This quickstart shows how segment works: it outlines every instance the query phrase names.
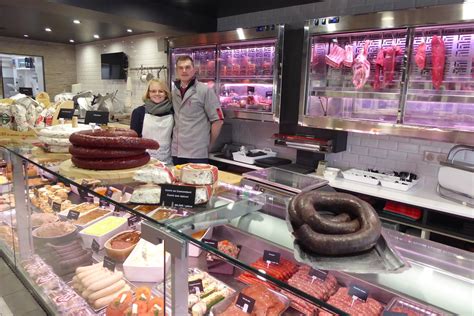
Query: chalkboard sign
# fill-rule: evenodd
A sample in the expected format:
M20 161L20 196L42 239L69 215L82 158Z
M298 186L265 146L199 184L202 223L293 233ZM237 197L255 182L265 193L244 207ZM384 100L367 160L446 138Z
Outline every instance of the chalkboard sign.
M85 124L94 123L98 124L99 125L107 124L109 121L109 112L103 111L87 111L86 113L85 120Z
M73 119L75 109L66 109L62 108L64 109L60 109L58 115L58 119L60 119L62 118L66 120L72 120L72 117Z

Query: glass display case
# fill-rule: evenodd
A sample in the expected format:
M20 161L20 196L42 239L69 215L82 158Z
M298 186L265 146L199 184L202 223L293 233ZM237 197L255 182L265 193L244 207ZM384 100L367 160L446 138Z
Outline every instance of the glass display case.
M474 142L472 135L474 131L472 92L472 51L473 17L469 14L474 8L472 2L447 6L438 6L399 11L389 11L363 15L320 18L307 21L304 31L305 42L303 52L302 84L300 94L299 125L377 134L388 134L470 144Z
M280 111L282 60L284 29L284 25L272 25L249 29L239 29L233 31L203 34L174 38L169 41L171 78L175 76L174 70L176 57L183 54L191 55L195 60L195 65L198 70L196 76L198 80L208 82L211 86L215 83L215 90L218 95L223 109L227 117L266 121L278 121ZM215 76L211 78L210 68ZM218 52L212 54L213 50ZM199 56L204 56L201 60Z
M127 195L138 186L134 181L107 182L90 179L74 179L59 175L56 163L36 158L30 147L0 147L6 167L2 170L7 181L3 188L0 216L0 253L15 269L49 314L88 315L111 313L117 309L135 309L156 311L155 315L216 315L236 309L257 311L271 308L276 314L291 315L335 314L344 315L352 309L337 304L339 298L366 311L374 307L377 315L384 309L394 311L402 307L423 315L472 314L472 279L474 256L470 253L392 231L384 231L385 240L409 263L407 269L397 274L351 274L338 271L323 271L318 274L295 260L293 240L285 220L287 197L267 194L220 182L215 183L214 193L207 203L191 208L174 208L140 203L130 204ZM354 299L345 292L354 285L368 290L369 298L366 303ZM267 259L272 253L280 257L278 263ZM250 301L242 302L243 297L250 297Z

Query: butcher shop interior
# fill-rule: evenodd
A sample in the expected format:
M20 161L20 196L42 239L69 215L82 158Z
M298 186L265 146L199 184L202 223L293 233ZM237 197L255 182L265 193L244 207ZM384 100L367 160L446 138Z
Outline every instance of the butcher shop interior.
M474 315L474 1L457 0L340 0L242 1L231 3L214 0L196 1L152 0L103 2L0 0L0 315L152 316L259 315L273 316L360 315Z

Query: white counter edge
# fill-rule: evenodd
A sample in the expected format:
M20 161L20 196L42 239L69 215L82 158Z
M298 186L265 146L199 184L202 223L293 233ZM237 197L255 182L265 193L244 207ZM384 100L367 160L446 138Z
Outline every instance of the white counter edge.
M264 168L253 165L248 164L232 160L229 159L219 158L215 156L222 153L210 153L209 155L209 159L212 160L221 162L233 165L244 167L249 169L258 170L264 169Z

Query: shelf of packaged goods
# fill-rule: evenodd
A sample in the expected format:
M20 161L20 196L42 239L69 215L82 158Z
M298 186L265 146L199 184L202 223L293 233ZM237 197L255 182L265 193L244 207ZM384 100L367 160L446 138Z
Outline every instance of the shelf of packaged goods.
M220 76L221 83L224 80L266 80L273 80L273 75L254 75L250 76Z
M398 101L400 97L400 92L382 92L362 90L358 91L354 90L340 90L316 89L311 90L311 96L325 97L340 98L346 98L369 99L374 99L394 101Z

